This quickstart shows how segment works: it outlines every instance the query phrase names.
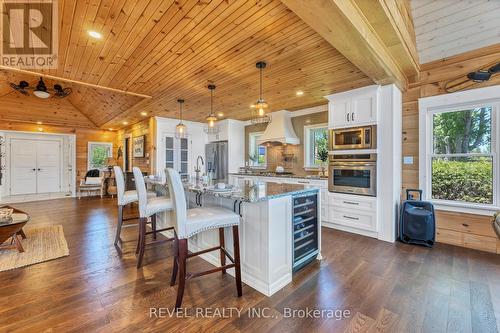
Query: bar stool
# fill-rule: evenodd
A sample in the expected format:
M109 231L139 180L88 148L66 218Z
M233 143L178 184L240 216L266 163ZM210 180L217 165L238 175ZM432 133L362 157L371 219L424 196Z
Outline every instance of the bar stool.
M214 207L204 207L187 209L184 190L179 174L174 169L168 168L167 173L168 184L171 198L173 202L175 216L173 220L174 224L175 252L171 282L171 286L175 285L177 274L179 272L179 282L177 290L177 296L175 307L177 309L181 307L186 280L196 277L220 271L224 274L227 269L234 267L235 273L237 293L239 298L242 294L238 226L240 222L240 216L229 209ZM221 262L221 266L207 271L192 273L188 274L186 271L187 265L187 259L202 254L220 249ZM219 228L219 246L193 253L188 253L188 238L202 231ZM225 249L223 232L225 227L232 227L233 234L234 254L234 259ZM233 263L225 265L226 256Z
M154 239L156 239L156 233L158 232L175 229L173 227L169 227L161 229L156 229L156 215L157 213L169 211L173 209L172 199L164 197L153 197L155 198L148 197L143 175L139 168L135 167L134 166L133 171L139 204L139 230L138 255L138 259L137 268L141 268L144 255L145 246L162 242L174 240L174 238L168 238L161 241L157 241L147 244L145 239L147 234L153 234ZM149 232L146 232L146 225L149 217L151 217L152 223L155 227L153 231Z
M117 227L115 239L114 244L116 245L120 242L122 242L121 237L121 229L125 227L130 227L138 225L137 223L124 225L123 222L125 221L136 220L140 217L135 217L123 218L123 210L124 206L134 202L138 202L138 198L137 191L133 190L125 191L125 182L124 175L122 169L118 166L113 167L114 170L116 186L117 194L118 216ZM155 192L148 191L147 196L150 197L157 197ZM152 230L156 229L155 223L152 223Z

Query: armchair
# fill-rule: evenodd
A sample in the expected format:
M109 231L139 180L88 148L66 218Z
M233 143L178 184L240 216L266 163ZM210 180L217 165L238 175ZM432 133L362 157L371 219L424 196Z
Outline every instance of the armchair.
M81 179L78 190L78 197L80 200L83 192L91 193L96 192L103 198L105 186L105 178L102 172L98 170L89 170L86 174L85 178Z

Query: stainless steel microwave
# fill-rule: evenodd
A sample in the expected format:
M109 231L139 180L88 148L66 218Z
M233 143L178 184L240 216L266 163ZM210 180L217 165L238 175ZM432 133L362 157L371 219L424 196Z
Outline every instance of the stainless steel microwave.
M377 135L376 130L376 126L374 125L372 126L368 126L353 128L334 129L330 130L329 137L329 150L333 151L336 150L367 149L376 149L376 140Z
M376 154L351 154L347 155L330 155L328 188L330 192L346 193L372 196L376 196L377 186L377 181Z

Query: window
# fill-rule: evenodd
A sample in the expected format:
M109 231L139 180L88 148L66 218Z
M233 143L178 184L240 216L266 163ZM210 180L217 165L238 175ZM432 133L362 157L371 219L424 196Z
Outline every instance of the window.
M88 169L103 169L108 166L108 158L112 157L113 148L113 144L108 142L88 142Z
M318 168L322 166L322 164L326 163L328 159L328 131L327 124L320 124L318 125L304 126L304 168Z
M493 187L494 183L493 166L494 155L492 153L492 107L486 107L457 111L435 113L432 118L433 136L433 150L431 156L431 199L457 201L482 204L493 204Z
M173 168L178 171L182 179L186 178L188 174L189 152L189 142L188 138L175 138L174 136L166 135L165 138L165 168Z
M248 158L249 160L249 165L252 167L265 168L267 164L267 147L263 145L258 145L257 142L263 133L264 132L253 132L249 134L249 150L248 148L249 154Z
M498 96L500 91L490 94L491 88L500 89L492 87L488 87L469 91L420 99L420 186L424 191L424 199L433 201L438 209L450 209L465 212L484 214L489 214L500 207L500 199L499 195L500 182L498 168L499 155L497 142L500 131L498 120L499 102L491 99Z

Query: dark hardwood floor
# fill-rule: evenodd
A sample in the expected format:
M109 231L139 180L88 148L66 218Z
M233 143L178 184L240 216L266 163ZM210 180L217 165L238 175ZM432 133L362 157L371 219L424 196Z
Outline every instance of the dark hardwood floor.
M139 332L375 332L496 332L500 324L500 256L441 244L431 249L401 244L391 244L352 234L323 228L323 261L314 263L295 274L291 284L269 298L244 285L242 298L237 298L232 276L215 274L192 280L187 285L183 305L188 309L177 317L168 317L166 311L174 305L176 287L169 286L172 263L172 243L167 243L147 250L143 268L136 269L135 246L136 228L125 229L123 238L127 241L121 254L113 245L116 217L115 199L65 199L18 204L14 206L31 213L31 224L63 224L71 256L19 269L0 273L0 332L111 332L116 331ZM290 309L349 310L348 319L326 318L333 313L324 312L324 318L287 318ZM206 269L211 266L198 257L188 263L188 270ZM164 317L158 318L149 314L162 309ZM131 209L126 209L125 216L135 214ZM233 317L221 318L228 315L233 307ZM258 310L266 317L257 318ZM243 309L239 317L235 309Z

